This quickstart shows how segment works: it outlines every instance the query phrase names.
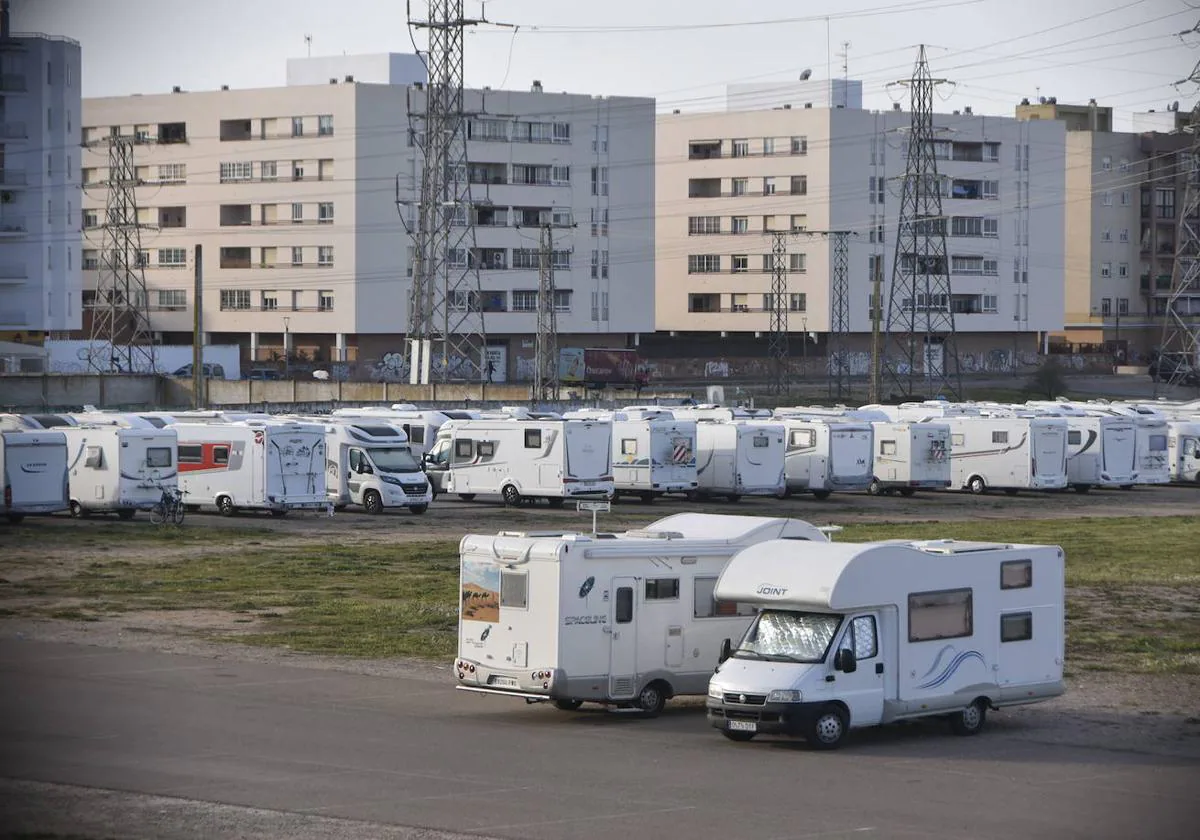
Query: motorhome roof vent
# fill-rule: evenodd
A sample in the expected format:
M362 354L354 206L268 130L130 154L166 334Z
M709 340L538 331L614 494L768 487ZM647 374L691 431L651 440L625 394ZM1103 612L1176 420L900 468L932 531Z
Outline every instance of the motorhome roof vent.
M1000 550L1011 548L1010 544L1005 544L981 542L959 541L951 539L914 542L913 546L928 553L948 555Z
M657 531L642 529L631 530L626 532L625 536L631 538L654 539L662 539L666 540L673 539L684 539L684 533L673 531Z

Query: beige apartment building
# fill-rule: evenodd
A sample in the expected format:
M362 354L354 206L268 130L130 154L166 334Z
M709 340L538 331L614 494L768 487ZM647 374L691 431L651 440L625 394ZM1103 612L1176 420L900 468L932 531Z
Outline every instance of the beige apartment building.
M114 132L134 138L141 244L152 330L163 344L191 344L196 247L201 247L205 342L242 345L244 362L267 361L286 353L319 362L392 362L402 357L413 244L407 230L419 182L420 158L407 115L424 106L419 64L384 55L378 63L349 56L344 66L369 75L339 74L313 85L313 73L335 73L341 62L327 58L289 62L289 87L250 90L185 91L84 100L83 289L95 292L106 195L106 136ZM653 328L653 232L647 221L653 202L654 100L549 93L537 82L527 91L467 91L471 203L455 215L474 224L476 247L451 257L480 267L482 311L497 378L525 378L531 371L538 277L538 225L557 225L554 256L557 317L563 346L630 346Z

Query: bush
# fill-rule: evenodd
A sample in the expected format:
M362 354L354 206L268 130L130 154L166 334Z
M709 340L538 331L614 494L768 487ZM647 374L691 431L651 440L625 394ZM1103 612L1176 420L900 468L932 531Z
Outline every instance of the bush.
M1067 387L1063 370L1055 357L1049 356L1041 364L1027 383L1025 387L1025 391L1040 398L1051 399L1066 395Z

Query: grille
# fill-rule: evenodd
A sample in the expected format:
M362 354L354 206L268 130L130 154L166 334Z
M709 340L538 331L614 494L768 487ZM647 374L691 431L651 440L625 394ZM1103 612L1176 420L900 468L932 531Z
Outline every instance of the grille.
M633 683L632 678L626 677L620 678L612 678L611 685L611 692L613 696L625 696L633 693Z
M759 694L725 693L723 698L725 703L729 704L748 705L764 705L766 702L766 695Z
M404 493L411 495L423 495L425 491L425 484L405 483L400 485Z

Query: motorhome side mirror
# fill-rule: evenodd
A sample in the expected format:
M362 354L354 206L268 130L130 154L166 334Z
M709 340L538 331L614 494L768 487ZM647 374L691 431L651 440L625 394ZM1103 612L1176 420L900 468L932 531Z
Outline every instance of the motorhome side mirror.
M857 667L856 655L852 649L840 649L835 657L834 666L836 670L840 670L846 673L852 673L856 671Z
M727 638L722 641L720 650L719 661L722 663L731 657L731 640Z

